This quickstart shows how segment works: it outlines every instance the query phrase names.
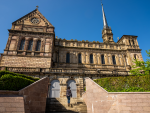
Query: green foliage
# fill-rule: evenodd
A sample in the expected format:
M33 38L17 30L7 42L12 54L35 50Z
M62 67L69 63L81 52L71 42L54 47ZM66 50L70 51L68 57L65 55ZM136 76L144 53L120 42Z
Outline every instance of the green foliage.
M35 78L21 74L19 74L7 71L0 71L0 90L10 90L17 91L25 87L38 80L39 80L39 78Z
M113 77L103 78L95 80L94 81L102 87L109 92L145 92L150 91L150 76L148 75L144 76L134 76L118 77Z
M150 76L150 58L149 60L148 58L146 62L137 60L138 59L133 59L133 62L136 64L131 67L134 69L130 70L130 73L133 75L144 76L149 74ZM148 52L146 49L147 56L150 57L150 49Z
M35 81L25 78L24 78L20 76L14 76L10 74L6 74L2 76L1 79L3 82L3 86L2 90L10 90L17 91L29 85Z
M21 77L29 79L35 81L39 80L39 78L34 78L29 76L23 75L25 74L20 74L7 71L0 71L0 79L1 77L1 76L6 74L10 74L14 76L21 76Z
M84 91L86 91L86 87L84 87Z

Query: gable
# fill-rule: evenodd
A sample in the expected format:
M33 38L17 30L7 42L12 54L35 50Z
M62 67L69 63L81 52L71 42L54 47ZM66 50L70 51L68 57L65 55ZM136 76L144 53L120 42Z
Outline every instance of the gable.
M38 9L35 9L35 10L31 12L24 16L12 23L13 24L17 25L18 24L30 25L37 26L43 26L54 27L44 16L40 13ZM38 21L35 25L35 23L31 23L34 21L31 21L35 19L39 20ZM15 26L19 28L15 28L18 29L20 28L18 26Z

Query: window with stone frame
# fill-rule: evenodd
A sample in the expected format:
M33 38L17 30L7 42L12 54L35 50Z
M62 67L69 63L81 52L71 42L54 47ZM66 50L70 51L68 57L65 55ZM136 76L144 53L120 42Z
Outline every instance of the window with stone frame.
M101 55L101 63L104 64L105 64L105 62L104 55Z
M82 43L77 43L80 48L82 45Z
M70 43L68 42L65 43L66 46L70 46Z
M26 39L22 39L21 42L19 49L20 50L24 50L25 40Z
M40 51L41 43L40 39L39 41L38 39L36 47L36 51Z
M129 45L131 45L130 39L129 41Z
M134 44L134 40L132 40L133 46Z
M87 46L92 47L93 47L93 44L90 44Z
M136 54L134 54L134 59L138 59L136 57Z
M78 63L82 63L81 60L81 53L79 53L78 56Z
M112 61L115 66L116 64L116 62L115 55L112 55Z
M33 40L31 40L29 41L28 50L32 51L33 44Z
M70 63L70 54L68 52L66 55L66 63Z
M90 54L90 63L93 63L93 54Z

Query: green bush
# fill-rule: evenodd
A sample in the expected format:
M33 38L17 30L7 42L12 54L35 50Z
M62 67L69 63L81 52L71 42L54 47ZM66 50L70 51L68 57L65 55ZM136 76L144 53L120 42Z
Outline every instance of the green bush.
M94 80L94 81L102 87L109 92L145 92L150 91L150 76L148 75L144 76L134 76L118 77L111 77L98 79Z
M0 90L10 90L17 91L29 85L38 80L39 80L39 78L35 78L21 74L11 72L7 71L0 71Z
M18 76L29 79L35 81L39 80L39 78L34 78L29 76L23 75L25 74L20 74L7 71L0 71L0 79L1 77L1 76L6 74L10 74L14 76Z
M2 76L1 79L3 81L2 85L3 84L1 88L3 89L1 90L10 90L17 91L33 83L35 81L25 78L24 78L20 76L14 76L10 74L6 74Z

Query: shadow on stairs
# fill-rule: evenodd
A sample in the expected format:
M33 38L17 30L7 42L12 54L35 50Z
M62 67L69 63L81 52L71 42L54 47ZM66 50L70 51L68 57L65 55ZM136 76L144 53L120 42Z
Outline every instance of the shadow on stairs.
M68 108L67 99L68 98L47 98L46 107L46 112L44 113L87 113L87 107L85 103L81 98L71 98L71 103L69 104L71 104Z

